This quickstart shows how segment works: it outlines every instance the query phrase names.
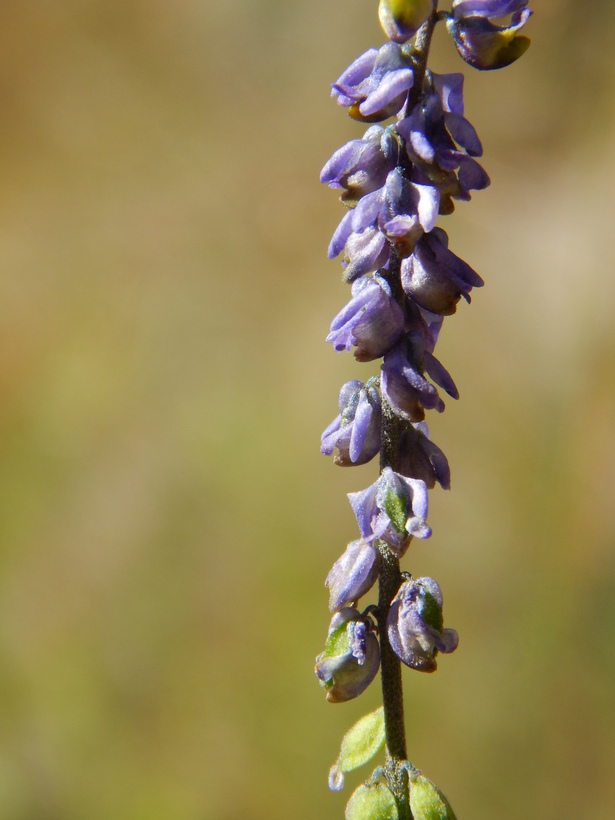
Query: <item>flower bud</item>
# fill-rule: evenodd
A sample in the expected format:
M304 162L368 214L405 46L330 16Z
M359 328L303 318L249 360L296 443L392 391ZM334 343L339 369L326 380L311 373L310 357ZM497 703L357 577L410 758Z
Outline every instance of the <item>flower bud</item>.
M324 652L317 657L315 671L321 685L326 691L328 701L334 703L342 702L355 698L364 691L377 674L380 663L380 649L371 618L363 617L355 608L345 608L336 613L331 620Z
M330 591L329 610L335 612L359 600L374 584L378 576L378 554L374 545L362 539L350 543L344 553L334 564L325 582Z
M404 43L414 36L422 24L433 11L433 0L380 0L378 13L381 24L387 36L396 43Z
M410 790L410 806L414 820L456 820L456 816L446 798L434 784L421 774L411 775Z
M392 602L387 619L387 633L392 649L404 664L419 671L432 672L437 669L436 656L438 652L451 653L458 647L458 633L452 629L443 629L442 608L443 600L440 588L436 581L426 576L415 580L411 578L403 583Z
M381 784L363 785L357 788L351 797L346 807L345 820L398 820L398 811L393 795L385 785Z

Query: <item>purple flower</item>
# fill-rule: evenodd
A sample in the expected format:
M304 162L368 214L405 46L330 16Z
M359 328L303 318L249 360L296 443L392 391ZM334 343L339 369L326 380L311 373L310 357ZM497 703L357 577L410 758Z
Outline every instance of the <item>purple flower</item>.
M432 230L438 217L439 194L437 188L430 184L417 184L406 179L397 168L388 174L385 184L382 188L363 197L355 208L348 212L340 222L332 238L328 252L329 258L334 258L344 249L345 281L353 281L357 276L385 266L389 258L389 243L394 244L400 256L408 256L421 235Z
M469 303L470 299L469 293L473 287L481 287L485 283L471 267L448 249L448 237L445 231L440 228L436 228L428 234L424 234L415 247L411 256L403 260L401 266L401 279L404 290L419 306L433 313L448 315L455 313L457 303L462 295Z
M363 275L353 283L351 300L334 319L326 341L332 343L336 351L351 350L352 346L357 347L354 354L357 361L371 361L380 357L396 343L402 335L404 327L404 315L402 309L393 297L388 283L381 276L375 275L371 278Z
M408 180L397 169L388 174L384 190L383 209L380 216L381 228L391 243L395 245L398 253L403 257L408 256L416 243L423 234L432 230L437 220L439 205L439 192L435 186L417 184Z
M347 701L356 697L364 691L374 678L378 671L380 663L380 647L374 632L372 621L368 618L363 618L355 608L344 608L334 614L330 624L325 649L316 659L315 671L321 686L327 691L327 700L334 703Z
M332 613L356 603L374 584L378 576L378 553L373 544L363 539L359 539L350 543L342 556L336 561L327 577L325 584L330 590L329 608Z
M393 408L396 414L412 422L419 422L424 420L424 411L432 408L442 413L445 408L444 402L440 399L437 389L421 374L420 369L414 361L411 346L406 336L403 341L385 355L382 366L381 389L388 402Z
M402 475L424 481L428 488L432 489L437 481L445 489L450 489L450 469L445 454L429 439L429 430L425 422L419 422L407 426L400 436L399 451L398 472Z
M377 385L379 380L373 376L366 385L357 380L350 381L342 387L339 397L340 414L324 431L321 438L321 454L331 455L336 447L338 452L334 460L337 465L342 466L360 465L368 462L379 452L380 442L381 403Z
M386 130L375 124L367 130L362 139L354 139L336 151L321 171L320 181L326 183L332 188L343 189L341 199L348 207L354 207L361 197L382 187L389 172L396 166L398 158L398 144L394 130L390 125Z
M389 39L401 44L406 42L415 35L421 25L433 11L433 0L407 0L401 3L397 0L380 0L379 7L379 18L382 26Z
M431 535L431 529L426 523L428 505L427 488L424 481L402 476L394 472L390 467L386 467L376 482L364 491L347 494L357 520L361 535L368 542L378 539L384 540L398 557L403 556L412 536L427 538Z
M440 98L442 105L444 111L464 115L464 110L463 91L464 75L461 73L439 74L434 72L430 72L431 79L433 83L434 89Z
M405 104L408 92L414 80L408 59L404 55L400 46L394 43L387 43L378 50L370 49L353 62L332 86L332 95L341 106L348 107L350 116L363 122L376 122L384 120L397 113Z
M454 0L452 4L452 9L455 19L471 16L478 16L490 19L495 19L505 17L520 11L526 7L528 0Z
M478 70L492 70L506 67L523 55L530 45L530 38L518 35L519 30L527 21L532 13L528 8L521 8L513 13L510 26L500 27L489 21L490 14L478 16L477 12L473 12L471 16L447 19L447 28L453 39L460 55L465 62ZM513 6L514 3L488 3L484 6Z
M390 247L383 233L378 229L377 224L383 205L384 197L384 187L362 197L355 208L345 215L338 226L329 245L328 254L329 258L334 258L344 249L344 280L351 283L358 277L384 267L389 261Z
M440 193L439 212L443 214L451 213L455 208L451 198L470 199L469 191L488 187L489 177L474 158L482 155L482 146L474 128L463 116L463 78L461 74L439 75L428 73L426 82L431 91L425 95L422 103L414 108L411 113L398 123L398 132L405 140L407 153L413 164L412 180L417 183L434 185Z
M438 652L452 653L458 647L458 633L452 629L443 629L442 612L443 599L440 588L436 581L430 578L423 577L416 580L410 578L403 583L393 601L387 619L387 633L392 649L404 664L419 671L432 672L437 669L436 656Z

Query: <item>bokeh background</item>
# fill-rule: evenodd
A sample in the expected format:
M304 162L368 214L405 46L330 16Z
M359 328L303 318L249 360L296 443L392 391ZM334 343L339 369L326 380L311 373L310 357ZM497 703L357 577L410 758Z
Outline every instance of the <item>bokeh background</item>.
M349 705L328 706L311 670L329 624L324 576L357 530L345 495L374 481L375 465L343 471L319 454L319 434L335 415L340 384L377 372L324 344L329 321L349 296L325 247L342 212L334 194L318 184L318 171L334 150L363 131L328 99L328 84L364 49L383 42L373 1L45 0L29 3L8 1L0 14L0 816L9 820L334 820L363 773L349 776L343 794L329 794L325 780L344 730L379 703L379 681ZM450 458L453 490L431 494L432 540L414 543L403 566L438 579L444 591L446 622L461 633L461 648L432 676L404 674L410 759L445 790L461 819L524 818L602 820L613 817L615 749L615 356L613 251L613 6L609 1L537 0L527 31L534 43L525 57L506 71L481 74L466 68L466 111L483 139L492 186L446 221L452 248L480 272L488 284L444 326L438 354L455 377L463 398L432 422L432 435ZM431 65L438 71L464 69L444 31L438 32Z

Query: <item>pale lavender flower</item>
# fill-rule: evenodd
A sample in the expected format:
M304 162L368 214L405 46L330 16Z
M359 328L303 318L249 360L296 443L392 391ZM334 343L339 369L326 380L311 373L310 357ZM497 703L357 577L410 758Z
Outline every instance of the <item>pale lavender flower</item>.
M345 280L351 281L358 276L388 264L390 243L394 245L401 256L408 256L423 233L431 231L436 224L440 196L437 188L430 184L417 184L405 179L397 168L388 174L385 185L380 189L364 196L355 208L347 213L340 222L332 238L328 252L329 258L334 258L344 249Z
M390 467L386 467L375 483L365 490L347 495L356 517L362 537L369 542L378 539L384 540L398 557L403 556L412 536L427 538L431 535L431 529L426 523L428 507L427 488L424 481L402 476L394 472Z
M334 462L340 466L349 466L367 463L380 451L380 440L381 407L377 376L373 377L366 385L358 380L350 381L342 387L339 397L340 414L324 431L321 438L321 454L331 455L336 447L338 451Z
M376 122L386 119L400 111L405 104L408 92L414 81L412 69L400 46L394 43L387 43L378 50L370 49L354 61L332 85L332 95L341 106L348 107L351 116L361 121Z
M382 187L385 183L388 173L396 166L398 159L398 144L394 130L390 125L386 130L375 124L367 130L362 139L353 139L336 151L321 171L320 181L335 189L342 189L341 200L348 206L353 207L361 197Z
M336 351L349 350L355 345L355 358L359 361L371 361L381 356L400 339L404 328L404 313L392 295L390 287L383 277L374 274L373 278L362 276L353 283L351 300L333 320L326 341L332 343Z
M359 539L350 543L342 556L336 561L327 577L325 584L329 589L330 593L329 608L332 613L356 603L374 584L378 576L378 554L374 544L363 539Z
M344 608L334 614L330 624L325 649L316 659L315 672L321 685L327 693L327 700L334 703L347 701L361 694L376 676L380 663L380 648L371 619L363 616L354 608Z
M387 619L387 632L392 649L403 663L417 671L432 672L437 668L436 656L438 652L452 653L458 647L458 633L452 629L443 629L442 610L443 600L440 588L436 581L430 578L423 577L415 580L410 578L403 583L393 601Z

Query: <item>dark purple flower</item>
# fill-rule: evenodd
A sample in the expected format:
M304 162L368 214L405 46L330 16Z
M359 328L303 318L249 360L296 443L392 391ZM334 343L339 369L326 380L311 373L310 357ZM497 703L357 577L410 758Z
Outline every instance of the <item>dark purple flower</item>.
M412 536L427 538L431 535L431 529L426 523L428 507L427 488L424 481L398 475L390 467L386 467L376 482L365 490L347 495L357 519L361 536L369 542L378 539L384 540L395 554L400 557L404 554Z
M354 61L332 86L332 96L337 99L338 104L349 108L349 114L355 119L366 122L376 122L384 120L400 111L405 104L408 92L414 81L412 69L400 46L394 43L387 43L378 50L370 49Z
M339 400L340 415L324 431L321 438L321 454L331 455L336 447L338 451L334 462L340 466L349 466L367 463L380 451L380 440L381 405L377 377L372 377L366 385L357 380L346 383L340 391Z
M397 43L403 44L415 35L421 25L433 11L433 0L406 0L402 3L397 0L380 0L378 13L381 24L389 39Z
M398 456L398 472L402 475L424 481L428 488L432 489L437 481L445 489L450 489L450 469L445 454L429 439L429 430L425 422L419 422L407 426L400 436Z
M353 283L351 300L334 319L326 341L332 343L336 351L351 350L352 346L357 347L354 354L357 361L371 361L381 356L396 343L403 333L404 323L404 315L401 308L392 296L390 287L383 277L376 274L372 277L361 277Z
M434 672L437 667L436 658L437 652L448 653L452 652L458 647L458 633L452 629L443 629L442 610L443 599L439 585L431 578L423 577L415 580L411 578L404 582L392 602L387 619L387 632L392 649L403 663L416 670L426 672Z
M530 39L524 36L519 36L518 31L527 21L532 13L528 8L522 8L513 13L510 25L503 27L493 24L486 16L478 16L474 12L472 16L447 19L447 28L453 39L460 55L465 62L478 70L492 70L506 67L523 55L530 45Z
M481 287L485 283L471 267L448 249L448 237L445 231L440 228L436 228L428 234L424 234L415 247L411 256L403 260L401 266L401 279L404 290L419 306L433 313L448 315L455 313L457 303L462 295L469 303L470 299L469 294L473 287Z
M334 614L330 624L325 649L316 659L315 671L321 686L327 691L327 700L334 703L347 701L356 697L364 691L374 678L378 671L380 663L380 650L371 619L362 617L356 608L344 608Z
M378 576L378 553L373 543L360 539L350 543L342 556L335 562L325 582L330 592L329 608L332 613L356 603L374 584Z
M320 181L326 183L332 188L342 189L341 199L348 207L354 207L360 198L382 187L389 172L396 166L398 158L398 144L392 125L385 129L375 124L367 130L362 139L354 139L335 152L321 171Z

